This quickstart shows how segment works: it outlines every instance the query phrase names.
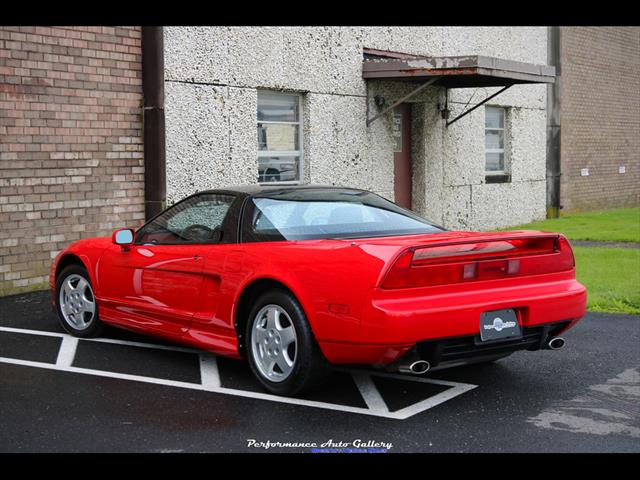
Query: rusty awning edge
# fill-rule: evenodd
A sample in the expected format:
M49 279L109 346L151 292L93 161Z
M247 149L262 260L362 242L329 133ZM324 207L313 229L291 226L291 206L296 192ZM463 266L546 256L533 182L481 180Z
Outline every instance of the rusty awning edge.
M477 55L469 56L404 58L367 58L363 60L363 78L372 79L407 80L407 79L424 80L435 76L442 77L441 81L457 78L465 80L465 86L473 82L473 77L491 78L495 79L496 84L521 83L553 83L555 78L555 67Z

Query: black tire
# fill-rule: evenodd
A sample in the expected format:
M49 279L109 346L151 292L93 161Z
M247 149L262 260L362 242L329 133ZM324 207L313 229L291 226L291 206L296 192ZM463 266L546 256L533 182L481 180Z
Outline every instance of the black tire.
M90 279L87 271L83 266L77 265L70 265L62 270L59 275L56 282L55 299L56 309L59 321L63 329L71 335L82 338L88 338L100 336L104 329L104 325L99 319L99 308L93 292ZM85 328L79 328L71 322L66 320L62 312L61 307L60 294L63 284L67 278L73 275L83 277L89 285L91 294L95 305L95 310L90 320Z
M252 308L247 321L245 334L246 342L246 354L251 370L260 383L269 391L274 394L291 396L300 394L321 386L330 375L330 367L319 347L306 318L304 311L295 297L289 292L278 289L272 289L260 295ZM289 317L294 328L296 337L295 352L295 358L292 370L284 380L278 381L272 381L261 372L254 354L252 331L257 320L257 316L265 307L273 304L283 309Z

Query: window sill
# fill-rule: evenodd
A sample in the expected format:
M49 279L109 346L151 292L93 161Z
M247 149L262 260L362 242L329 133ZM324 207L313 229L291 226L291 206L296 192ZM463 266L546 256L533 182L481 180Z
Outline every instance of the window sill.
M486 174L485 177L485 183L489 184L504 183L511 183L511 175L509 174Z
M305 182L298 180L293 180L291 181L276 181L262 182L258 182L259 187L260 186L285 186L300 185L304 183L306 183Z

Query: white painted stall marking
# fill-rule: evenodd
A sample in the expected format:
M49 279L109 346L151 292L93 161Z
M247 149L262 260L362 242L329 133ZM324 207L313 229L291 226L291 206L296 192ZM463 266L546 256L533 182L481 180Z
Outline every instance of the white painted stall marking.
M434 407L476 387L477 385L401 375L353 370L346 370L353 378L368 408L288 397L223 387L221 385L216 356L201 350L140 342L132 342L123 340L103 338L79 339L63 333L5 327L0 327L0 332L8 332L61 338L62 342L55 364L4 357L0 357L1 363L131 381L216 393L316 408L402 420ZM199 355L201 383L184 382L173 380L92 369L73 366L73 361L79 340L88 342L107 343L145 348L193 353ZM435 384L451 387L445 391L397 411L390 412L384 400L372 381L371 376L387 377L405 381Z
M217 388L221 387L221 383L218 369L216 356L207 352L199 353L201 380L202 385L207 388Z
M359 390L361 395L369 409L382 412L389 411L388 407L369 374L362 372L353 372L352 376Z
M56 365L62 367L67 367L71 366L75 357L76 352L78 343L78 338L71 336L67 336L62 338L61 346L60 347L56 362Z

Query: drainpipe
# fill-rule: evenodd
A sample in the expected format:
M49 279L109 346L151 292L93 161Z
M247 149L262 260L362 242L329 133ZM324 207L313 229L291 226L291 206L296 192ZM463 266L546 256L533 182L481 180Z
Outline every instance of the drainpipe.
M547 128L546 163L547 201L547 218L558 218L561 210L560 197L561 157L561 72L560 49L560 27L553 26L548 28L548 64L555 67L556 73L555 81L547 86Z
M166 198L165 127L164 104L164 68L163 45L163 27L142 27L142 63L143 97L144 101L143 114L145 185L145 216L147 220L154 216L165 208Z

